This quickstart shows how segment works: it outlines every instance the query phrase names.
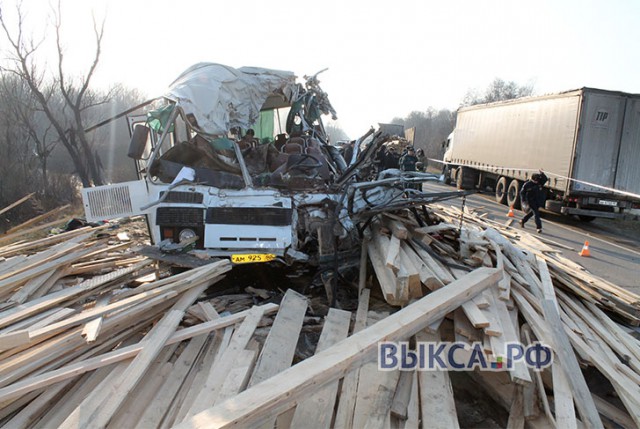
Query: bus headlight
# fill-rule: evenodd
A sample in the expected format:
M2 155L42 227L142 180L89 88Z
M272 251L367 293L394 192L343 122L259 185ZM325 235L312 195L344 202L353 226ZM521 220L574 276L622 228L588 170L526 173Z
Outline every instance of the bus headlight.
M178 237L180 243L181 242L194 238L195 236L196 238L196 233L192 229L186 228L181 230Z

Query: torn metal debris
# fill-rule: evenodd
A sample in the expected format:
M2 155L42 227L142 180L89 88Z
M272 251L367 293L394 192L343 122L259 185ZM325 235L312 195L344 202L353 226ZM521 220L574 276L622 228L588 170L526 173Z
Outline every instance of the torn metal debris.
M381 171L374 158L379 149L395 137L372 129L355 141L349 159L345 159L346 152L331 144L322 121L324 114L336 118L336 113L319 83L318 75L306 76L304 83L298 83L293 72L245 67L237 69L213 63L200 63L186 70L172 85L153 111L129 118L132 137L129 154L137 164L140 180L82 190L87 220L102 220L141 214L146 216L153 244L192 241L197 249L210 255L257 261L267 260L317 262L321 256L359 247L358 225L375 213L422 205L464 194L459 191L435 194L422 193L420 183L439 178L425 173L408 173L393 169Z

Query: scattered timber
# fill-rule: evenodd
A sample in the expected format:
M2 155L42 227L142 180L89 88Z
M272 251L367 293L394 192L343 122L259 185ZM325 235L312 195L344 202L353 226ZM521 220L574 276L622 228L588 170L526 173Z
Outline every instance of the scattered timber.
M199 259L189 270L171 275L172 259L149 258L137 251L140 247L125 231L110 234L108 225L57 234L36 240L15 242L22 234L1 242L0 285L0 425L19 428L101 428L336 427L450 428L463 426L469 420L460 404L450 362L434 371L421 371L417 367L379 371L379 344L383 341L399 342L418 354L418 346L456 341L462 361L481 349L491 363L504 363L500 371L471 371L469 375L503 410L503 419L489 415L502 427L640 427L640 341L630 333L640 324L640 297L590 273L562 256L558 246L472 211L433 204L427 226L409 210L375 215L365 228L352 307L340 309L319 305L316 297L302 295L285 284L241 285L234 293L208 295L233 268L228 261ZM545 367L534 370L525 360L507 359L507 344L537 347L538 342L550 348L552 358ZM609 392L591 391L593 373L608 383ZM296 353L314 337L310 354ZM12 235L33 226L35 219L14 230Z

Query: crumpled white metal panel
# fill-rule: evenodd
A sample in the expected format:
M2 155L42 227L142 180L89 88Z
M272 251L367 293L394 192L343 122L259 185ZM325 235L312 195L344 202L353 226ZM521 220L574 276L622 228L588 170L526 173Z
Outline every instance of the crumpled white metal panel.
M170 86L165 97L175 102L188 115L193 115L197 122L196 130L213 135L225 134L233 127L249 128L258 119L260 110L271 94L280 93L290 97L295 93L296 77L293 72L283 71L252 67L235 68L213 63L199 63L184 71Z
M82 189L82 196L86 219L89 222L101 221L123 217L139 215L144 212L140 208L148 204L149 198L146 183L142 180Z

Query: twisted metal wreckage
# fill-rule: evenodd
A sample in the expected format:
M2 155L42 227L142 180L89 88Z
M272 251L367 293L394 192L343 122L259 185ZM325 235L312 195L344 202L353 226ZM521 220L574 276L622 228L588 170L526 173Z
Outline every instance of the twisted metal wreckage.
M336 113L319 85L318 75L306 76L304 84L298 83L292 72L249 67L235 69L214 63L199 63L186 70L170 87L155 110L142 115L128 117L132 138L128 155L135 160L140 180L86 189L82 192L87 220L93 221L145 214L153 244L192 242L198 250L213 256L231 257L236 262L278 260L289 264L296 261L318 264L326 257L359 246L362 229L374 214L406 208L421 208L424 217L428 203L461 196L464 192L425 193L414 185L439 178L435 175L418 172L402 172L395 169L377 171L373 156L381 147L398 138L372 129L355 141L352 157L345 160L343 150L330 144L321 116L330 114L335 119ZM251 127L255 130L255 138L240 137ZM286 118L283 131L280 117Z

